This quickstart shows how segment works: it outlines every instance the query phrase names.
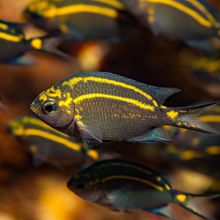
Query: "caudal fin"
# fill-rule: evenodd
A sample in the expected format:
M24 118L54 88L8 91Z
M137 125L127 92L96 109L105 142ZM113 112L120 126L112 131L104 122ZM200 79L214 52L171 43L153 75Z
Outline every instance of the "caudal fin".
M191 106L184 107L172 109L173 110L169 109L167 110L166 114L170 120L172 120L174 126L180 127L192 130L194 130L206 133L213 134L220 134L220 131L218 131L210 126L210 125L204 122L199 119L199 116L207 107L215 105L220 103L212 102L208 102L210 103L207 103Z
M53 36L47 35L42 37L31 39L29 41L32 48L33 49L39 51L45 52L59 57L65 59L70 59L70 56L67 54L59 50L58 47L65 39L65 34L63 37L62 35L58 36Z
M204 214L200 213L192 202L192 199L195 198L211 199L220 197L220 194L195 194L187 193L176 190L174 191L175 197L175 203L176 203L187 210L196 215L202 218L203 219L209 220L213 220L215 219L202 215Z

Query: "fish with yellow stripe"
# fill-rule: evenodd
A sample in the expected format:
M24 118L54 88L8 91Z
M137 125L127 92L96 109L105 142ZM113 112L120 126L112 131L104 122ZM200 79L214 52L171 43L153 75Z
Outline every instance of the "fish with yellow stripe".
M142 14L141 21L150 28L155 35L159 35L164 36L170 39L180 40L185 42L189 45L203 49L207 50L210 49L207 45L211 45L213 43L208 40L214 38L220 38L220 17L218 11L214 8L205 0L131 0L127 2L131 5L130 11L137 15ZM126 0L123 1L126 3Z
M83 143L78 141L73 137L64 134L52 128L35 117L28 115L23 115L25 116L20 116L13 120L9 122L8 127L10 133L21 140L33 157L34 162L41 163L46 162L53 165L57 167L62 167L70 165L76 165L82 163L82 161L88 164L95 161L110 158L117 155L111 152L96 150L91 149L84 152Z
M14 64L21 65L28 65L32 64L32 61L26 57L22 56L26 53L30 51L37 51L49 53L63 58L67 58L67 55L57 50L55 46L59 44L60 38L58 37L43 36L38 38L26 39L23 28L26 25L22 24L16 23L0 20L0 46L2 53L1 51L0 58L0 63Z
M122 159L114 159L110 160L105 160L94 164L78 173L78 174L69 180L68 184L68 188L75 193L86 200L93 203L110 208L117 211L135 211L139 210L151 212L160 215L173 219L166 206L171 203L174 203L188 210L198 216L204 219L209 219L198 212L192 205L190 201L191 198L201 197L208 198L208 195L186 193L173 189L163 173L161 172L136 162ZM213 195L209 197L217 197L220 195Z
M122 36L122 30L133 26L136 21L125 9L124 3L123 5L120 0L49 0L33 0L27 7L24 13L28 20L39 27L51 33L60 33L67 34L76 41L93 40L109 40L114 42L120 40Z
M168 125L190 129L208 133L216 133L216 131L207 124L199 120L197 116L203 108L215 104L213 102L195 106L182 107L176 108L163 106L164 101L171 95L180 90L169 88L164 88L147 85L119 75L105 72L83 72L78 74L74 74L59 82L47 90L43 92L32 102L31 107L32 111L42 120L54 128L73 136L78 137L87 143L99 144L103 141L122 141L139 143L160 142L166 142L171 140L161 128L162 125Z

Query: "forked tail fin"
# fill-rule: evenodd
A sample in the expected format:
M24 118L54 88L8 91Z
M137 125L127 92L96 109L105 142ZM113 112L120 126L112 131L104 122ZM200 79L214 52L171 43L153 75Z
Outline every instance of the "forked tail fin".
M192 203L192 199L194 198L198 198L211 199L220 197L220 194L195 194L187 193L176 190L174 190L175 199L175 203L179 204L181 206L192 213L202 218L203 219L210 220L214 220L214 218L207 217L200 213Z
M220 134L220 132L213 128L208 124L204 122L199 119L199 116L207 107L215 105L220 103L214 102L210 102L208 103L207 103L191 106L175 108L169 108L165 109L166 113L166 116L169 121L171 125L179 127L202 132L212 134Z

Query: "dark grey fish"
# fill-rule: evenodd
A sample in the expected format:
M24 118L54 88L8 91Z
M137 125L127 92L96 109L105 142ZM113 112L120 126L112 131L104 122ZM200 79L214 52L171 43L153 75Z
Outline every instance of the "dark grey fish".
M107 160L98 162L83 170L76 176L69 180L68 185L69 189L86 200L103 206L106 206L118 211L130 211L141 210L154 213L171 218L173 217L169 213L165 212L165 207L170 203L174 203L205 219L209 219L199 213L190 205L190 199L196 197L215 197L220 195L200 195L183 192L173 189L163 174L158 171L133 161L115 159L113 160Z
M57 37L45 36L37 38L30 39L26 39L23 29L25 25L23 24L14 23L1 20L0 21L0 47L2 52L0 54L0 63L4 63L20 65L28 65L33 64L33 62L25 57L22 56L29 51L38 51L50 53L59 56L63 58L67 58L67 55L59 51L55 48L59 43L60 39Z
M117 141L138 142L142 143L155 142L166 142L171 140L161 128L162 125L170 125L200 131L207 133L217 132L206 124L199 120L197 116L203 108L216 103L206 103L201 105L184 107L179 108L167 107L162 104L166 98L180 90L168 88L163 88L147 85L119 75L103 72L88 72L73 75L56 84L46 91L41 93L31 104L31 108L35 114L52 127L70 135L77 136L87 142L93 142L100 143L104 140Z

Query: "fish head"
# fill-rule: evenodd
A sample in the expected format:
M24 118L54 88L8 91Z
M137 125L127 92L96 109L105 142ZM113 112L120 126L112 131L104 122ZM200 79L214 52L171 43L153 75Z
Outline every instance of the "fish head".
M72 124L74 118L73 115L74 115L73 108L74 110L71 94L69 91L67 91L60 86L59 85L55 85L40 94L31 104L31 110L43 121L52 127L58 130L65 132L65 128Z
M99 200L102 196L102 191L101 182L99 178L97 177L96 173L89 172L85 170L81 172L74 177L68 181L68 188L82 198L86 200L91 202L95 202Z

